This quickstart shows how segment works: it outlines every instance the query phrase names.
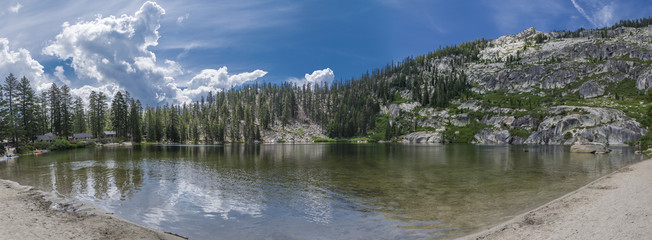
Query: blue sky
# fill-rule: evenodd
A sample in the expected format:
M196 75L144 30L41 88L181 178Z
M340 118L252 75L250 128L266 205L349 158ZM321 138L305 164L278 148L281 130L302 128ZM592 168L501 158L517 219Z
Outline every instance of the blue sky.
M11 72L19 76L27 76L37 90L46 89L51 82L70 85L76 95L86 96L93 90L113 95L117 90L126 90L147 104L166 102L177 103L195 100L208 92L255 82L281 82L312 83L354 78L367 71L401 59L426 53L437 48L483 37L494 38L507 34L514 34L530 27L546 32L553 30L569 30L607 26L622 19L646 18L652 11L652 2L648 0L534 0L530 1L510 0L443 1L431 0L288 1L284 0L146 1L123 0L105 1L76 0L43 1L31 0L1 0L0 9L0 75L5 76Z

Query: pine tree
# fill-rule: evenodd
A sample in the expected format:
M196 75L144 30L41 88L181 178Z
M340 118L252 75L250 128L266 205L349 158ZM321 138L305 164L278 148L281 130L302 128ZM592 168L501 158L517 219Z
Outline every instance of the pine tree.
M73 111L73 132L76 133L85 133L87 129L86 124L86 116L85 112L82 98L78 96L79 97L76 97L73 104L74 104Z
M30 82L26 77L23 77L18 85L17 90L18 101L17 102L21 117L20 126L20 134L19 138L22 139L22 142L29 142L33 141L36 137L37 129L38 125L36 123L36 112L38 111L36 107L35 96L34 92L31 87Z
M73 106L72 97L70 94L70 89L67 85L63 85L60 89L60 96L61 126L61 133L65 138L72 136L73 126L72 128L73 122L73 116L71 106Z
M89 112L90 125L92 134L95 138L102 138L106 120L105 121L106 102L107 96L102 92L97 93L93 90L90 95Z
M60 136L62 133L62 122L61 99L61 93L59 88L53 83L50 88L48 94L49 92L50 110L50 117L52 130L56 136Z
M138 143L142 142L142 132L141 123L142 109L141 104L139 100L134 101L134 99L131 99L130 109L129 120L131 128L131 133L132 141Z
M114 96L111 105L111 118L113 130L116 132L116 137L127 137L128 123L129 125L128 116L128 108L127 103L122 93L123 92L118 91Z
M16 105L17 91L18 84L17 80L11 72L5 79L4 89L5 91L5 97L7 101L8 111L8 129L11 136L11 141L15 146L18 142L18 137L19 127L18 122L20 118L18 109Z

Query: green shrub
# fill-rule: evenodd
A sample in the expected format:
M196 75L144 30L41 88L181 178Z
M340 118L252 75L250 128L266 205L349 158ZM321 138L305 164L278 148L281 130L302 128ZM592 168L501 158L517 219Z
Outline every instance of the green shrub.
M465 127L459 127L452 125L447 126L444 132L444 141L452 143L470 143L474 138L475 134L483 129L491 127L485 124L473 121Z
M23 154L32 152L34 150L34 146L30 144L26 144L28 145L19 146L16 151L17 151L18 154Z
M645 135L640 138L640 144L641 144L640 148L641 150L645 150L648 149L648 146L652 146L652 131L649 131L648 129L648 131Z
M537 34L535 37L535 42L538 44L540 44L544 42L549 38L543 34Z
M510 135L515 136L522 137L520 138L525 138L525 139L529 137L531 133L531 132L525 129L510 129L509 131Z
M571 139L573 137L571 132L566 132L563 137L564 137L565 140Z
M63 150L71 148L71 143L64 139L56 139L51 145L49 149L54 151L59 150Z
M86 147L86 143L84 142L78 142L71 144L71 147L74 148L82 148Z
M313 142L336 142L336 140L332 138L324 137L319 137L313 136L312 138Z
M34 143L34 148L37 149L49 149L51 144L52 143L46 142L36 142L38 143Z

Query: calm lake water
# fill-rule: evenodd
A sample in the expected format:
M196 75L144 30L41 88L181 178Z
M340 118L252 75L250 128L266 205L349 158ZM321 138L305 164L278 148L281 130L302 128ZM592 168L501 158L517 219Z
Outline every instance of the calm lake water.
M0 177L80 200L90 202L127 220L156 229L173 232L196 239L384 239L453 238L463 236L492 226L563 195L621 167L642 160L631 148L617 148L609 155L571 154L568 146L500 146L444 145L354 144L309 144L305 145L266 144L260 145L192 146L144 146L86 149L49 153L38 156L26 156L0 163Z

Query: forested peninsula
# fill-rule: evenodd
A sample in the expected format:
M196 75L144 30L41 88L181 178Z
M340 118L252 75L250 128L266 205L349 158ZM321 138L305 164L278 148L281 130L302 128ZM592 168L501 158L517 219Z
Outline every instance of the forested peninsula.
M517 34L504 36L494 40L481 39L443 48L421 56L407 58L363 74L356 79L334 81L331 85L309 85L256 83L209 94L192 103L176 104L143 105L126 91L109 96L101 92L92 92L86 101L80 97L73 97L68 86L52 85L48 91L36 93L27 78L8 75L0 91L0 154L10 147L21 153L46 148L86 147L87 142L162 142L204 144L220 144L232 142L253 142L276 143L284 142L389 141L417 143L542 144L571 144L575 142L596 142L608 144L633 144L641 141L644 148L652 144L648 128L652 122L652 92L647 91L652 85L652 17L635 20L625 20L607 28L543 33L532 28Z

